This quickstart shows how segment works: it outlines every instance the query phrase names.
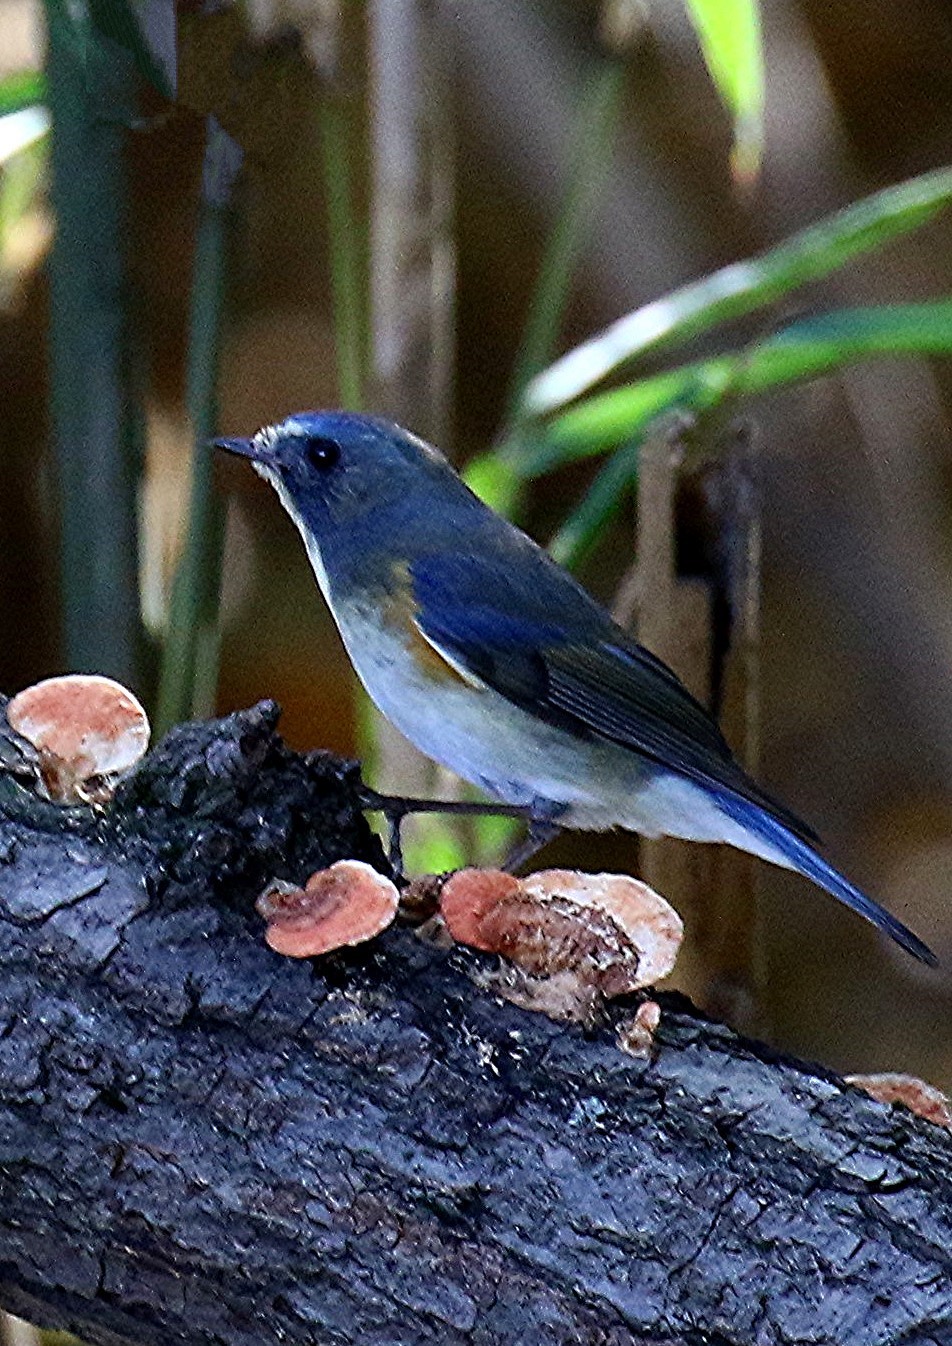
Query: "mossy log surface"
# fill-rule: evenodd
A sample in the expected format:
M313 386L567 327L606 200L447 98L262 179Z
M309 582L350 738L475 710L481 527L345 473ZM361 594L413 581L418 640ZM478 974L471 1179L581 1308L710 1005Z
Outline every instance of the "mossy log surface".
M89 1342L249 1346L276 1344L616 1346L626 1343L832 1343L865 1346L952 1343L952 1136L903 1110L879 1105L823 1070L778 1055L666 997L653 1060L623 1054L610 1021L593 1031L559 1024L504 1003L472 980L491 961L461 949L442 951L398 927L364 948L310 963L284 960L265 947L253 897L273 874L296 879L344 855L386 864L359 811L357 768L325 754L293 755L276 735L277 707L265 702L245 713L175 731L147 758L104 813L44 805L22 782L15 745L0 735L0 1304L43 1325L72 1329Z

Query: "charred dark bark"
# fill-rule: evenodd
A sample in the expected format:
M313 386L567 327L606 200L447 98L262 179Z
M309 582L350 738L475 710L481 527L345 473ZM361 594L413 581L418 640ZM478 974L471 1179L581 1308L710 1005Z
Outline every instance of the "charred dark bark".
M668 999L652 1063L623 1055L609 1028L590 1033L517 1010L473 985L474 954L437 952L405 930L314 965L285 961L264 947L252 897L272 873L297 878L343 854L383 861L355 806L356 771L328 756L295 757L274 734L277 709L269 705L169 736L100 818L42 805L0 771L0 1302L37 1322L74 1329L90 1342L257 1346L276 1341L401 1346L406 1343L850 1343L952 1343L952 1136L907 1113L878 1105L821 1070L780 1058Z

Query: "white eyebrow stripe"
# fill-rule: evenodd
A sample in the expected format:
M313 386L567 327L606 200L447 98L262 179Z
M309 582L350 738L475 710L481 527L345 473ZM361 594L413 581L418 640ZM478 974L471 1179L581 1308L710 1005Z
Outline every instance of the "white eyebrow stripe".
M307 435L307 428L303 422L293 417L288 417L282 424L281 429L282 435ZM271 426L267 428L277 437L278 432L277 427Z

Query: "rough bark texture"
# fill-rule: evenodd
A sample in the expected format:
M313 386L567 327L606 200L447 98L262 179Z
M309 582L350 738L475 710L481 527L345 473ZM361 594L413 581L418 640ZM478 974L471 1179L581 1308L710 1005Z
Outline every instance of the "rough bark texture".
M655 1060L640 1062L618 1050L610 1026L588 1033L500 1003L469 975L488 964L461 950L442 953L405 930L316 964L284 961L264 946L252 898L271 873L297 878L343 854L382 860L354 805L356 771L326 755L292 756L275 736L276 708L268 705L171 735L99 818L44 806L0 770L0 1303L43 1324L73 1328L90 1342L257 1346L272 1342L404 1344L843 1343L952 1343L952 1136L900 1109L881 1106L822 1071L778 1056L666 1000Z

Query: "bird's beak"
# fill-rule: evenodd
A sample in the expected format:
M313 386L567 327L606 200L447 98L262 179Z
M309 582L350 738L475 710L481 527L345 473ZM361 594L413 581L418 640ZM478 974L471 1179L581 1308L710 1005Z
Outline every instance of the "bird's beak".
M213 447L235 455L249 459L254 462L273 464L273 458L271 454L259 445L251 438L233 438L221 437L211 441Z

